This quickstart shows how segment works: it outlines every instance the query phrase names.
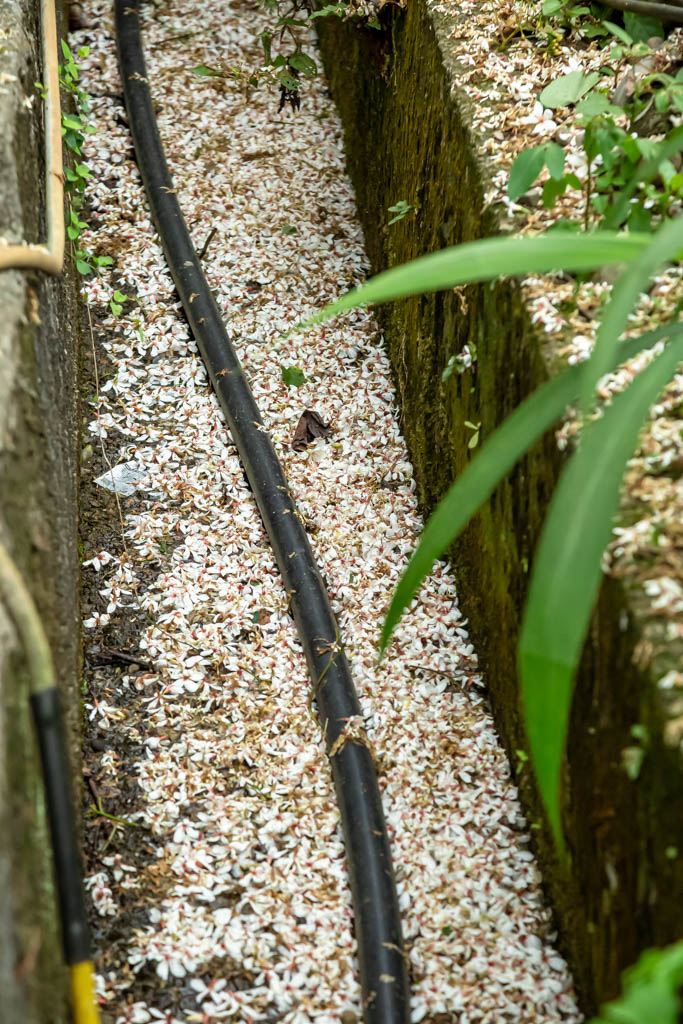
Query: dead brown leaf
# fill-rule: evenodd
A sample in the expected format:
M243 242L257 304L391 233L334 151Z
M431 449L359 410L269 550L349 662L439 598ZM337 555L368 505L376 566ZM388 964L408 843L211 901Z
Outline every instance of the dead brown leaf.
M292 442L292 448L298 451L302 450L310 443L318 438L327 438L331 432L330 425L325 423L318 413L313 410L305 409L298 422Z

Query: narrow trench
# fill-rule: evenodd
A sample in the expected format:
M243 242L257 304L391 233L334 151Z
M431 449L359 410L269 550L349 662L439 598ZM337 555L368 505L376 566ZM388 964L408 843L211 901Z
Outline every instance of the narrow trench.
M122 107L109 2L91 2L72 43L92 47L83 61L83 87L93 96L87 199L87 249L115 258L112 275L86 281L83 417L92 438L84 449L82 519L84 553L87 873L104 1023L214 1021L329 1022L361 1017L350 900L338 816L304 660L278 573L250 493L182 313L146 208ZM412 1020L444 1024L579 1021L566 964L558 954L508 765L495 736L485 691L446 567L439 567L400 626L388 657L377 667L376 644L383 613L420 528L410 462L400 434L388 360L371 313L360 312L315 333L285 339L287 329L321 304L362 280L367 267L343 155L340 126L322 77L307 83L300 112L278 111L276 90L249 90L240 77L198 77L191 68L245 69L261 62L259 37L269 18L257 2L183 2L145 6L143 28L151 89L178 196L198 251L206 246L205 270L291 485L331 594L363 709L363 726L373 746L392 846L412 981ZM305 409L314 410L331 430L301 450L290 445ZM95 481L112 470L126 492L115 495ZM304 384L286 385L281 368L302 370ZM109 303L116 288L128 297L114 315Z

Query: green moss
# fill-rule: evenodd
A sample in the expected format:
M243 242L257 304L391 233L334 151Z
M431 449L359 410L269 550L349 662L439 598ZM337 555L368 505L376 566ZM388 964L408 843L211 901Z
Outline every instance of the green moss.
M673 789L680 791L680 756L661 745L662 713L651 669L635 668L632 652L642 634L622 584L610 580L601 593L579 675L565 775L565 826L572 858L569 868L559 867L545 825L532 831L560 929L562 948L570 959L587 1013L616 992L620 972L646 944L673 941L679 934L673 910L683 894L682 858L666 858L667 847L683 848L683 836ZM387 5L382 12L383 32L360 29L335 19L317 21L325 67L345 127L348 168L354 184L373 272L450 245L496 232L495 217L483 208L487 169L480 164L467 116L467 100L451 90L458 66L437 16L428 14L424 0L413 0L403 12ZM483 440L547 375L553 357L533 331L517 287L506 282L407 299L378 310L391 360L421 505L427 515L472 456L465 421L480 422ZM461 605L469 620L489 686L497 728L511 756L527 746L522 725L515 650L532 555L562 462L551 432L509 475L450 551ZM638 780L630 781L622 767L621 749L633 741L629 731L634 722L646 722L652 738ZM442 369L467 344L477 346L474 366L442 383ZM538 797L527 768L518 781L530 821L543 822ZM387 227L388 208L403 199L418 211Z

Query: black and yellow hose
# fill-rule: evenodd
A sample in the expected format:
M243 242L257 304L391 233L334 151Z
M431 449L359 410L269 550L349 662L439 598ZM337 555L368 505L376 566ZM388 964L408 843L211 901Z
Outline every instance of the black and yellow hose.
M16 627L29 668L31 685L31 702L40 753L47 811L53 850L55 880L58 897L64 954L70 973L71 1003L74 1024L98 1024L99 1017L95 995L89 935L84 901L81 864L70 783L70 769L64 739L59 695L50 648L35 605L17 568L4 546L0 543L0 595Z

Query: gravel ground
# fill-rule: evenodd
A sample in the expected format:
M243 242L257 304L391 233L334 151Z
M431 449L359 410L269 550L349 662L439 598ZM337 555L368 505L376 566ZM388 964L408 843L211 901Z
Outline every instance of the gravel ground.
M235 452L179 307L146 207L121 107L109 3L85 4L92 26L74 33L73 43L92 45L82 73L98 133L88 140L90 250L115 256L114 274L85 282L102 371L89 429L112 463L130 468L133 494L120 497L124 538L97 550L86 540L85 572L95 600L85 621L89 642L116 648L131 619L140 622L138 659L107 686L93 668L85 704L99 747L91 773L103 793L136 785L135 828L114 822L108 841L94 844L88 886L97 918L99 986L104 1011L115 1022L246 1021L331 1022L360 1009L343 847L328 768L310 701L306 667L276 568ZM143 17L149 77L179 198L199 250L215 228L205 259L207 275L282 460L329 586L377 760L413 977L412 1019L466 1024L579 1021L566 964L555 950L526 829L447 568L435 571L399 628L389 655L378 668L375 649L384 610L420 529L412 471L398 425L389 364L371 314L360 312L315 333L284 340L286 328L364 277L366 265L351 187L345 176L340 126L321 77L306 86L301 112L279 111L273 90L249 91L239 79L193 77L192 66L237 67L256 63L268 15L255 3L183 2L145 7ZM308 407L331 425L331 435L295 452L290 445L300 414ZM116 317L106 308L115 286L135 298ZM300 388L285 386L280 367L300 367L308 379Z

